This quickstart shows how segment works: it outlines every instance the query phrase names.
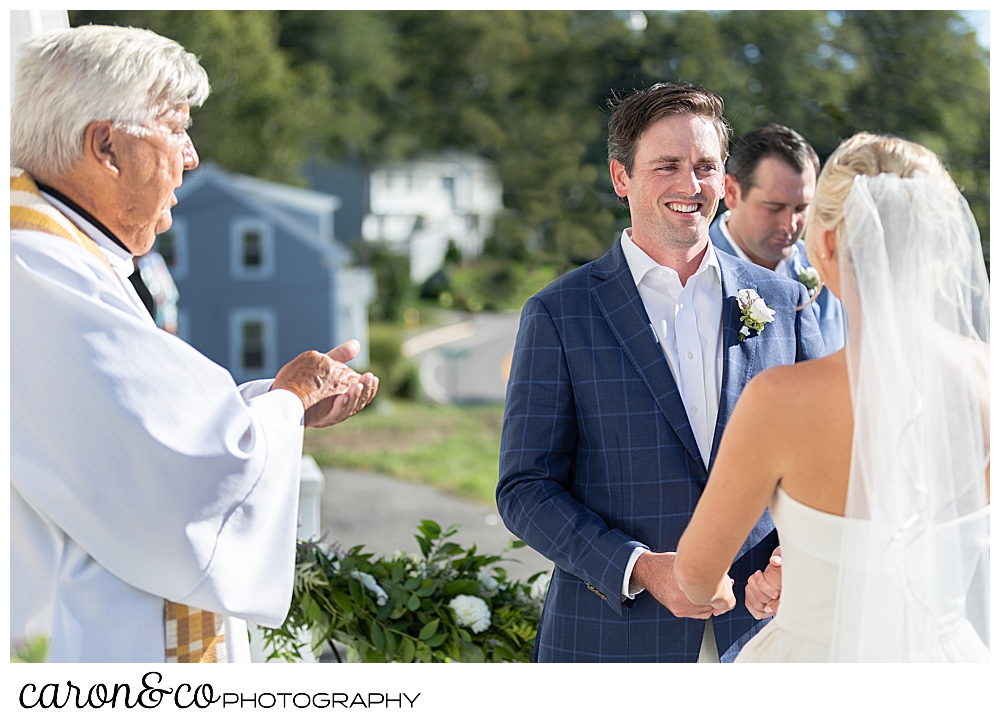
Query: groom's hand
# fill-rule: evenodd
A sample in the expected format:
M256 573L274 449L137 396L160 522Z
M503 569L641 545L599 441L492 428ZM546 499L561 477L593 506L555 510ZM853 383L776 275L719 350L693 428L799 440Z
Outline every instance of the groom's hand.
M748 610L754 618L760 620L774 615L780 602L781 582L781 549L779 545L773 552L769 563L764 571L757 571L750 577L746 588L745 603Z
M674 615L679 617L707 619L726 610L717 611L711 604L697 604L692 602L678 586L674 574L674 560L677 554L673 552L660 553L644 552L637 559L632 571L631 582L643 587Z

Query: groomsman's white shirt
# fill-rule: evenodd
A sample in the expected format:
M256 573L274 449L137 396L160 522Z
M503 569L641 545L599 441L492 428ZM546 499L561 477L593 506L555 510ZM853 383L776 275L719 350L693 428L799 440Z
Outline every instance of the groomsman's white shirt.
M728 229L728 220L732 211L727 211L722 214L719 223L719 228L723 235L729 243L738 258L749 263L755 263L743 250L735 241ZM793 266L792 255L783 258L779 262L774 270L775 273L795 279L797 276L793 271Z
M678 388L704 464L707 468L713 442L721 389L722 365L721 342L722 291L721 272L713 244L709 243L699 267L682 287L677 271L658 264L633 242L630 227L622 232L621 245L639 294L651 323L652 331L660 345ZM698 662L720 662L710 618L706 626ZM644 589L629 582L637 558L648 548L637 548L631 556L624 575L622 596L632 598Z

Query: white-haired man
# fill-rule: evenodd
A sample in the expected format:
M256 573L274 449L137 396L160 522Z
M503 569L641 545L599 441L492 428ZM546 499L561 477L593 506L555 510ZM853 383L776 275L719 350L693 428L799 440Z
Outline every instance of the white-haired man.
M187 133L191 109L209 95L208 77L193 55L172 41L143 30L91 26L47 33L25 44L15 77L11 128L11 640L48 636L51 662L250 661L244 620L274 626L284 619L292 591L302 426L326 426L347 418L372 400L379 380L344 365L359 351L355 341L327 353L306 352L284 366L275 378L236 386L228 373L177 338L156 328L128 281L133 255L143 254L169 225L183 171L197 167L198 157Z

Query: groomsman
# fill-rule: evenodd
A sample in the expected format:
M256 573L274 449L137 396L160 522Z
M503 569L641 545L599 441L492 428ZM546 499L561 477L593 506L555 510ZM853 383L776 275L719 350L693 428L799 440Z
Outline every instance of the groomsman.
M803 283L814 298L810 306L820 326L827 355L842 348L845 341L844 315L840 301L821 285L819 277L809 262L802 236L820 168L818 155L808 142L795 130L776 124L770 124L750 132L734 143L727 165L725 181L725 200L729 210L717 217L709 229L709 235L716 248Z

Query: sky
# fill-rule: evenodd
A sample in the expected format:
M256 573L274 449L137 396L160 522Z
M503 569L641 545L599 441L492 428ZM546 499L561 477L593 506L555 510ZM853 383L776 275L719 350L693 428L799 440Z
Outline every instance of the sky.
M959 11L976 31L977 39L980 45L989 50L990 46L990 11L986 10L966 10L964 11Z

